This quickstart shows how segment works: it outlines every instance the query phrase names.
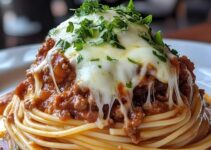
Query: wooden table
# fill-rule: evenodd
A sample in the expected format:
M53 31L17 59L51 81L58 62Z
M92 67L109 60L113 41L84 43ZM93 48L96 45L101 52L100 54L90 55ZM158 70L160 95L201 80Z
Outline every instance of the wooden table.
M194 27L190 27L182 29L172 32L166 33L165 36L167 38L173 38L180 39L191 40L198 41L207 42L211 43L211 20L209 21L208 22L193 26Z

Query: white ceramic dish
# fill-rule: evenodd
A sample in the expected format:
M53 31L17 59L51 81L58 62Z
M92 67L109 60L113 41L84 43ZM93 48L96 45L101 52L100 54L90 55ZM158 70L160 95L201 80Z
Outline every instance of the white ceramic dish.
M35 58L36 53L41 45L40 44L36 44L34 45L30 45L0 50L0 95L1 95L10 91L22 80L24 79L25 70L27 69ZM189 57L195 64L196 70L195 68L195 72L197 79L197 83L200 87L201 88L205 89L207 93L211 94L211 44L199 42L187 41L181 40L165 39L165 41L171 48L175 48L180 54L181 55L185 55Z

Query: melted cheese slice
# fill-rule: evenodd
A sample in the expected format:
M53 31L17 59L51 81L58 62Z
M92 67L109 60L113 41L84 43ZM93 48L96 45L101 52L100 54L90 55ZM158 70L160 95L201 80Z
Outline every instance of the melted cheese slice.
M113 47L107 43L97 46L86 44L82 51L76 51L73 46L67 49L64 54L69 59L70 63L75 65L77 75L76 80L77 84L82 87L87 87L91 90L91 94L97 105L100 111L101 118L102 120L102 109L103 105L107 104L111 107L115 99L120 99L117 89L118 84L121 83L125 85L130 82L132 83L132 88L125 87L129 94L128 99L132 100L132 92L134 87L139 84L142 79L146 73L148 65L151 65L156 69L150 73L157 78L160 82L168 83L170 76L170 63L161 61L153 54L154 48L147 42L138 35L141 33L148 33L148 27L145 25L139 25L132 23L128 23L128 30L119 30L115 29L115 33L116 33L121 44L126 48L125 50ZM67 33L66 29L70 21L73 22L75 29L80 28L79 24L82 20L86 18L94 21L94 23L98 24L100 20L99 17L103 16L105 20L112 21L114 17L119 15L114 11L110 10L104 13L99 13L81 17L74 16L64 22L52 31L51 38L58 42L61 39L68 41L70 43L78 37L73 33ZM128 60L129 58L141 64L142 66L140 73L137 73L138 65ZM79 55L83 55L83 60L77 65L77 58ZM110 62L107 58L108 56L114 59L116 59ZM40 64L42 65L48 62L45 59L43 63ZM90 61L93 59L99 59L99 61ZM124 109L121 111L127 111L127 108ZM56 47L51 50L55 51ZM123 112L123 114L128 114L125 112ZM42 68L39 65L38 68ZM48 53L52 53L51 51Z

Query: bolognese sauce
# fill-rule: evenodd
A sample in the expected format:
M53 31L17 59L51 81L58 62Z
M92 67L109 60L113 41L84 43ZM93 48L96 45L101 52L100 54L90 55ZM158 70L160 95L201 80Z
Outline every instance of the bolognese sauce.
M96 122L98 117L98 113L99 109L93 99L90 99L90 89L86 88L82 88L74 83L76 76L75 68L73 66L62 53L54 53L51 58L51 62L53 69L54 75L58 86L61 93L58 93L55 88L49 68L46 66L38 73L39 79L42 83L42 87L40 92L33 101L25 102L25 107L29 109L37 108L42 111L50 114L54 114L62 120L72 119L85 120L89 122ZM145 79L136 86L133 91L133 97L132 104L134 108L133 110L128 112L128 116L129 120L127 128L125 129L128 135L132 138L134 143L138 143L140 139L139 135L136 135L139 126L140 126L145 115L159 114L165 112L169 109L168 105L164 103L168 99L166 94L167 92L168 85L159 81L149 74ZM192 63L186 57L182 57L178 59L179 64L179 81L180 88L183 94L188 97L190 92L190 88L187 82L188 75L186 69L190 71L194 79L193 72L194 67ZM35 85L33 77L32 72L28 71L28 78L23 82L16 88L15 92L22 100L29 87L34 87L30 90L34 90ZM124 116L120 110L120 103L117 101L115 101L111 109L110 116L110 123L113 122L112 124L118 122L124 122ZM38 52L37 58L33 65L37 66L43 60L44 60L48 51L53 47L55 43L52 39L48 39L43 45L42 49ZM143 106L147 99L149 82L153 80L154 84L154 95L150 95L151 100L154 99L154 101L150 110ZM118 91L123 98L128 92L124 90L124 86L121 82L118 87ZM156 71L154 67L148 66L148 71ZM103 113L108 114L109 109L105 109ZM125 103L124 99L122 99L122 103Z

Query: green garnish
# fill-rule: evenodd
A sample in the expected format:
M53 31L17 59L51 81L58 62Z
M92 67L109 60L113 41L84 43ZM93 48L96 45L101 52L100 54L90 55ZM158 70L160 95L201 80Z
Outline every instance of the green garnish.
M102 66L100 65L98 65L98 68L102 68Z
M167 60L166 56L162 55L164 54L159 54L155 51L153 51L153 54L158 57L161 61L166 62Z
M104 43L104 40L101 38L98 39L94 41L93 41L88 42L92 45L100 45Z
M94 58L89 61L100 61L100 59L98 58Z
M118 39L117 34L113 33L113 28L115 28L115 25L113 23L109 23L109 22L104 20L100 25L100 27L99 31L101 32L100 37L100 38L104 40L104 42L106 42L110 44L114 47L121 49L125 49L125 47L121 45Z
M113 27L121 29L125 29L125 31L128 27L128 24L119 17L117 16L115 16L114 19L111 24L113 25Z
M152 21L152 15L148 15L148 16L144 18L141 22L142 24L146 24L149 25Z
M115 7L110 7L106 5L99 4L98 0L84 0L83 4L79 8L75 10L75 15L79 17L89 15L95 13L101 14L109 10L115 11L118 15L114 16L114 20L107 20L100 14L99 18L97 22L90 20L86 18L77 24L80 26L74 26L73 22L69 22L66 31L74 34L75 40L70 43L66 42L68 41L61 40L56 44L61 47L63 52L71 46L72 46L78 51L82 50L85 44L95 45L99 45L105 43L109 44L114 47L121 49L125 49L125 48L120 41L116 32L120 30L125 31L123 30L128 30L129 23L134 23L140 25L144 25L148 31L139 34L139 36L148 42L155 50L153 50L153 54L161 60L161 61L166 62L168 58L166 54L167 47L164 43L160 30L153 36L151 29L148 25L152 22L152 14L145 17L142 16L141 13L135 10L135 6L133 0L130 0L127 7L121 7L123 6ZM135 64L140 65L140 63L130 58L127 59L131 62ZM169 49L173 55L177 55L177 51ZM107 56L107 61L112 61L117 60ZM98 59L94 59L91 61L99 61ZM50 32L54 35L54 30ZM81 57L80 60L81 62Z
M166 62L167 60L167 56L164 51L165 47L168 47L164 44L163 39L161 35L161 32L159 31L153 36L152 37L151 30L150 28L148 31L148 33L144 32L139 34L139 36L149 43L149 44L153 46L156 51L153 51L153 54L161 60L161 61Z
M109 42L112 46L120 49L125 49L125 47L121 45L118 39L117 34L113 34L112 36L111 34L111 38Z
M169 50L171 51L171 53L177 56L179 56L178 51L174 49Z
M79 38L80 39L78 39L75 41L73 43L76 50L77 51L79 51L83 49L84 40L83 42L83 40Z
M72 22L70 22L69 21L68 26L66 30L66 32L68 32L72 33L74 30L74 26Z
M107 56L107 60L110 61L117 61L117 59L115 59L109 56Z
M105 5L103 5L99 4L98 0L85 0L81 6L79 7L81 8L75 9L77 10L75 12L77 16L83 16L88 15L94 13L100 12L104 12L109 9L109 6Z
M64 52L72 45L70 43L62 39L61 39L57 42L56 46L60 47L62 50L62 52Z
M134 64L140 65L140 63L130 58L128 58L128 62L129 61Z
M139 32L139 37L143 38L144 40L151 44L153 44L153 42L151 38L150 34L148 34L145 32L141 32L140 34Z
M78 64L83 60L83 56L80 54L77 58L77 64Z
M132 82L131 81L127 83L126 84L127 89L128 88L132 88Z
M94 31L92 27L93 25L93 21L91 20L85 19L79 24L81 25L80 28L79 27L76 31L77 36L78 34L78 38L80 38L84 40L89 37L93 37L94 35Z
M153 39L154 39L155 43L157 43L159 45L164 46L164 44L163 39L161 35L161 31L157 31Z
M130 0L127 7L128 10L135 10L135 6L133 0Z

